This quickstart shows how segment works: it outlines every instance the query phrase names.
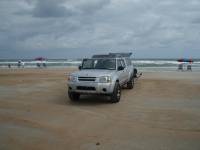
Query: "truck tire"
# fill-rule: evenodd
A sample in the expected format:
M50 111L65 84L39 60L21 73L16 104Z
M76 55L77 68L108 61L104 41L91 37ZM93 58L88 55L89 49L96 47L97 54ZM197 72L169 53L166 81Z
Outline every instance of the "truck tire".
M132 78L127 82L127 88L129 89L133 89L134 85L134 77L130 77Z
M75 101L79 100L80 96L80 94L78 93L72 92L68 92L68 94L69 98L73 101Z
M134 78L137 78L137 74L138 72L136 68L134 68L134 71L133 75L134 73Z
M111 101L112 103L116 103L120 101L121 93L121 88L118 82L116 82L115 85L113 92L111 96Z

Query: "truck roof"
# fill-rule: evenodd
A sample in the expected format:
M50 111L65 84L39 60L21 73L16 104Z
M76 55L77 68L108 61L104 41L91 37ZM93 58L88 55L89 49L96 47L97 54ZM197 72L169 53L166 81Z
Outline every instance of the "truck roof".
M92 56L92 58L117 58L126 57L127 58L131 56L133 54L131 53L109 53L109 54L95 55Z

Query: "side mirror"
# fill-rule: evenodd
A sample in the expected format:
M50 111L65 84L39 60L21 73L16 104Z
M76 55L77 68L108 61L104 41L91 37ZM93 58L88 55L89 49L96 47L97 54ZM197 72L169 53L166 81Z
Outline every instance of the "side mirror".
M118 71L124 70L124 67L120 66L118 66Z
M82 68L81 64L78 68L79 68L80 71Z

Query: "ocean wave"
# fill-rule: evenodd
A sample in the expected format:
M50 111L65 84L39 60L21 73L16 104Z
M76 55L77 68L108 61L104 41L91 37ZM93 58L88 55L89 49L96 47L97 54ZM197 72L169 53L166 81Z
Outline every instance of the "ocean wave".
M165 64L178 64L180 63L176 61L172 61L158 60L133 60L132 63L135 64L156 64L160 65Z

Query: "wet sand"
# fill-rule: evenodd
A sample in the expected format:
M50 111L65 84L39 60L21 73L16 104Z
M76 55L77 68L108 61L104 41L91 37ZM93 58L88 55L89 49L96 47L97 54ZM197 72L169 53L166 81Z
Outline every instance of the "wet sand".
M107 97L93 96L90 97L86 96L82 97L80 101L76 102L71 102L67 95L67 74L75 69L10 69L0 70L0 150L25 150L29 149L42 150L78 150L108 150L112 149L119 150L200 150L200 73L188 72L174 72L156 73L144 72L142 77L136 83L133 90L123 89L121 100L118 104L110 104Z

